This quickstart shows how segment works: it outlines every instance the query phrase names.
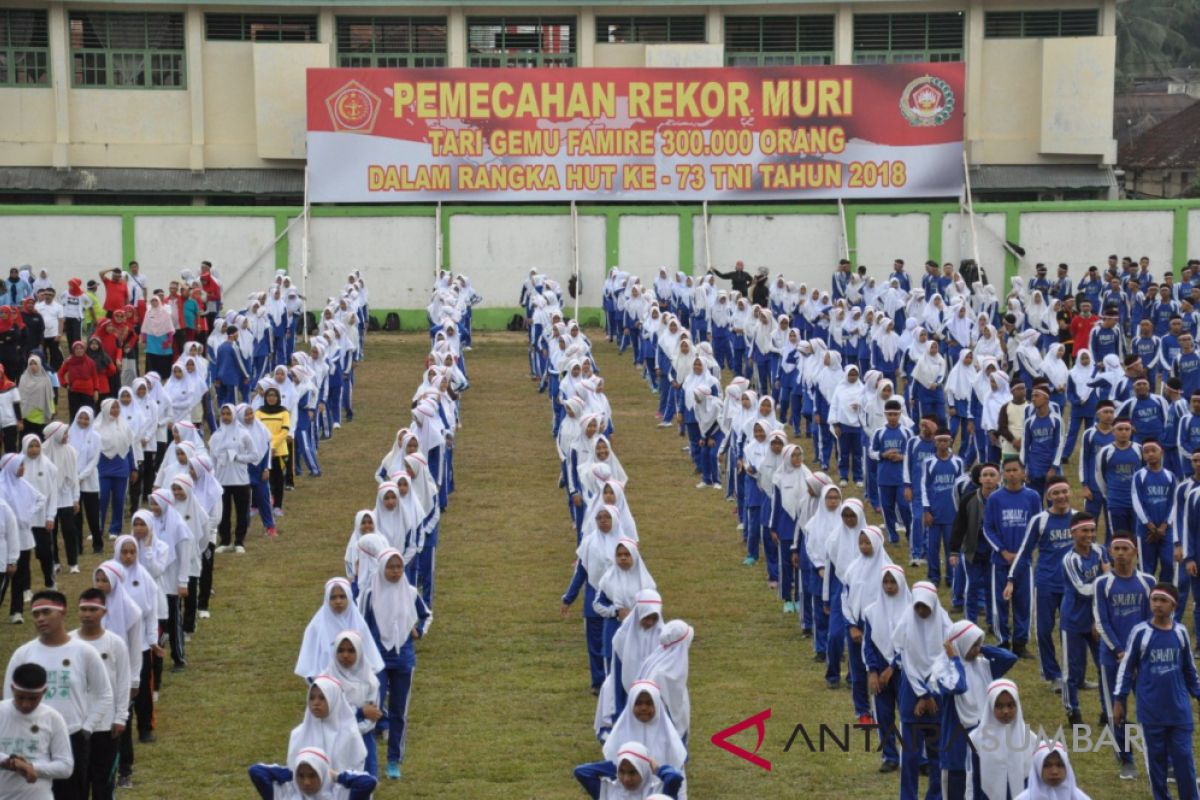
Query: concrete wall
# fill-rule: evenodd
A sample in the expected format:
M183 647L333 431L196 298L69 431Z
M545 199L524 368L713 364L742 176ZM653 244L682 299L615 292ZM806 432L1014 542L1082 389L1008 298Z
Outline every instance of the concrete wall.
M516 304L516 289L532 267L566 284L575 267L571 216L562 208L447 207L441 230L431 210L405 209L316 209L310 222L308 296L318 306L341 287L349 269L361 269L369 282L375 309L424 309L434 276L440 235L442 265L468 274L484 297L483 308L506 309ZM197 269L202 258L213 261L235 303L267 284L276 268L286 267L300 284L304 229L298 223L277 244L271 244L299 209L79 208L53 206L0 206L0 242L5 243L0 269L27 264L50 269L57 283L137 259L152 286L164 286L184 268ZM980 259L994 283L1018 274L1031 276L1034 262L1069 262L1075 279L1091 264L1102 265L1109 253L1150 257L1156 276L1200 253L1200 201L1068 203L981 206L976 218ZM651 282L660 266L701 274L706 264L702 211L697 207L682 208L608 206L579 208L579 262L584 285L581 307L598 307L605 270L617 265ZM708 230L712 265L726 271L738 260L825 290L842 249L842 228L836 207L712 207ZM890 206L850 204L845 209L853 263L882 278L895 258L904 258L914 276L925 259L955 262L974 253L970 232L953 204ZM1020 260L1002 250L1005 236L1027 250ZM691 242L680 239L690 221Z
M273 248L269 247L275 236L274 223L270 217L228 217L152 216L138 219L135 228L135 243L137 259L150 287L164 287L185 268L198 272L200 261L209 259L223 278L230 299L236 301L254 291L265 287L270 280L274 269Z
M0 215L0 240L3 244L3 263L5 277L8 268L27 264L50 270L58 286L65 287L67 277L92 277L103 268L110 268L122 265L122 221L120 217L63 216L59 217L14 215Z

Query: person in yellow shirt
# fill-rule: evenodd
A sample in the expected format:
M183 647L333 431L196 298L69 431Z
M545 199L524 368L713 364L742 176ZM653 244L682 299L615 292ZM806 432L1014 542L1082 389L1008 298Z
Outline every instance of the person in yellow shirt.
M293 437L289 412L282 404L279 390L273 387L267 389L263 397L264 403L255 413L270 433L271 439L270 489L273 501L273 511L276 517L282 515L282 511L285 477L290 473L289 442Z

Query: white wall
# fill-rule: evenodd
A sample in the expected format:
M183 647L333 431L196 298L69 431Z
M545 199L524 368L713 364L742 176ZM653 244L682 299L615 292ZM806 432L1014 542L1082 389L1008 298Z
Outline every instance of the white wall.
M59 291L65 291L68 279L73 277L92 278L103 268L122 266L122 222L121 217L77 216L0 216L0 257L6 278L8 268L30 264L36 269L46 268Z
M1172 267L1173 212L1169 211L1076 213L1068 212L1025 213L1021 215L1020 243L1027 253L1021 264L1021 274L1027 277L1033 274L1033 265L1041 261L1049 266L1048 275L1052 277L1057 263L1064 262L1070 264L1072 278L1078 280L1090 265L1096 265L1104 269L1108 254L1129 255L1136 259L1144 255L1150 257L1152 270L1157 276ZM1197 238L1193 243L1200 244Z
M975 215L975 228L978 239L979 258L991 281L1000 281L1004 275L1006 259L1003 246L1006 224L1006 215L997 213ZM961 217L957 214L945 214L942 220L942 263L951 262L957 265L963 258L975 258L971 237L971 226L968 217ZM920 264L916 263L913 269L919 269Z
M619 264L621 269L640 277L644 285L650 285L657 276L660 267L667 267L672 279L679 266L679 222L676 216L627 216L619 217Z
M743 260L750 271L765 266L774 272L782 272L788 280L828 288L841 253L841 227L836 215L730 215L709 217L709 236L713 268L723 271L729 271L737 260ZM694 272L701 275L705 268L703 217L697 214L693 219Z
M225 285L229 298L226 303L238 303L252 291L266 287L274 272L275 256L271 248L247 270L253 259L274 240L275 233L273 217L144 216L137 218L135 225L135 250L137 260L150 288L165 288L170 280L177 279L181 270L186 268L197 274L201 260L209 260Z
M512 306L517 304L521 284L531 268L536 268L565 287L574 269L574 257L572 245L572 221L569 215L541 216L481 216L453 215L450 224L450 256L452 269L469 275L473 285L484 298L483 306ZM604 217L579 216L580 273L584 286L581 306L600 306L605 272L606 222Z
M894 260L898 258L904 259L906 271L912 276L923 274L922 264L929 258L929 216L924 214L906 214L902 215L856 215L857 238L856 251L850 259L854 268L865 264L869 275L885 276L890 272Z
M1187 218L1187 227L1189 247L1188 248L1187 258L1191 258L1200 257L1194 254L1200 253L1200 210L1189 210Z
M423 308L428 304L435 271L435 222L433 217L389 217L313 217L310 223L310 240L308 290L309 306L319 308L344 285L346 276L354 269L360 269L369 288L371 306L383 309L408 309ZM300 281L302 250L302 225L297 225L289 232L289 271L296 282Z

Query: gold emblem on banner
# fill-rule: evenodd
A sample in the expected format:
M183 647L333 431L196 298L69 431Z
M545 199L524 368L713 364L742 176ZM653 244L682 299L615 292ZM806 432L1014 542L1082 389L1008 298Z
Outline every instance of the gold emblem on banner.
M927 75L911 81L905 88L899 102L901 112L912 127L940 126L950 119L955 107L956 101L953 91L947 82L939 78Z
M325 102L335 131L346 131L360 133L371 133L375 125L381 105L381 98L357 81L351 80L327 98Z

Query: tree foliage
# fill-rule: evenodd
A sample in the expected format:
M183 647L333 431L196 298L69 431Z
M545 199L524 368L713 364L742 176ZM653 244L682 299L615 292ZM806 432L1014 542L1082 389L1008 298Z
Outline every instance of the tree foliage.
M1136 77L1159 75L1172 68L1192 66L1200 55L1200 40L1195 37L1200 31L1200 0L1117 0L1117 63L1118 81L1127 83Z

